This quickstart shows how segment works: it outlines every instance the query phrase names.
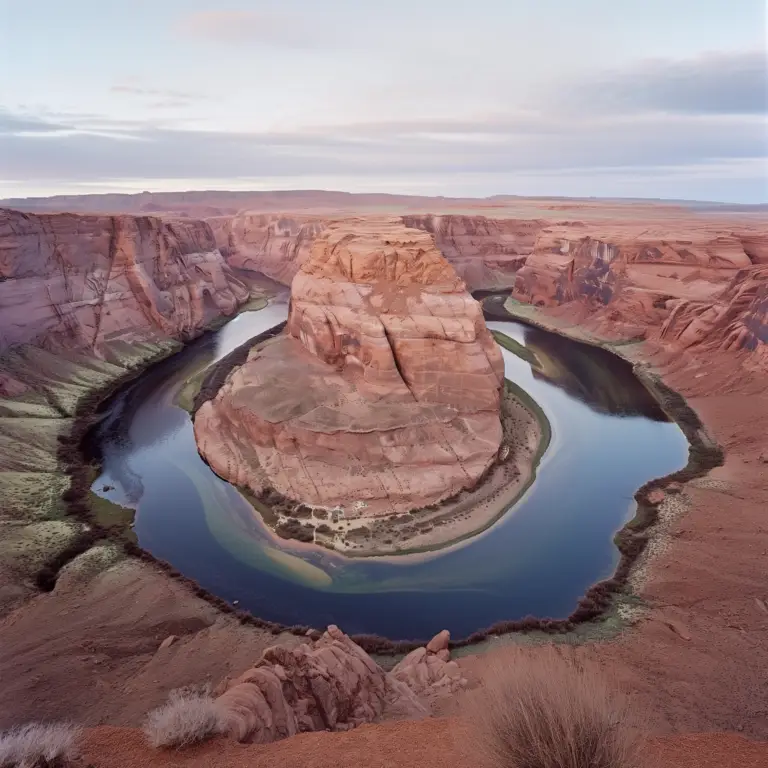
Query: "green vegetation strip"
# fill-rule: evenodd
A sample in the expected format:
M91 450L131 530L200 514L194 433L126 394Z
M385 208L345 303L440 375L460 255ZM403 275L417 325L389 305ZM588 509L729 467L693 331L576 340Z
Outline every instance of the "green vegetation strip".
M491 332L494 338L499 345L517 356L534 367L540 367L540 362L534 353L524 345L519 343L514 339L501 332L493 329Z

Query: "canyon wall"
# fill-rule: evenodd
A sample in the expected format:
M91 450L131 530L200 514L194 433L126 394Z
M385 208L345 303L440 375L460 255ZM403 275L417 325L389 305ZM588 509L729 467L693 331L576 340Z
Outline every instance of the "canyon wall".
M260 273L284 285L290 285L298 270L308 257L314 240L326 225L326 220L315 217L299 214L259 214L244 213L231 217L227 216L210 218L206 221L211 227L217 244L229 265L234 269Z
M199 450L222 477L257 493L272 487L289 498L314 506L340 509L350 518L399 513L440 501L475 483L495 459L502 438L499 414L503 359L483 320L480 308L426 232L407 228L395 217L346 220L328 224L313 244L309 256L294 279L287 333L252 350L245 365L234 370L216 397L199 408L194 423Z
M534 251L517 273L513 295L518 300L581 317L603 336L647 338L683 348L695 346L755 351L750 363L762 365L766 363L768 335L768 233L744 228L740 231L690 221L664 227L652 223L593 226L575 230L571 227L552 226L541 232Z
M517 272L526 262L527 258L533 251L538 234L546 223L540 220L487 218L483 216L426 214L402 216L406 226L423 230L433 235L438 248L471 290L486 289L501 289L514 287Z
M494 219L481 216L414 214L402 216L404 226L429 233L444 256L470 290L504 288L512 288L516 273L533 251L537 234L544 225L543 221L522 219ZM217 244L232 268L262 273L288 286L309 255L314 239L321 234L331 219L300 213L273 214L269 213L245 213L232 217L215 217L207 220L215 234Z
M98 356L105 342L117 339L130 341L160 337L183 339L196 334L210 321L221 315L229 315L250 296L247 287L233 276L216 245L211 229L206 223L191 220L165 221L150 217L112 216L83 216L67 214L30 215L10 210L0 210L0 350L13 344L28 343L53 351L85 350Z

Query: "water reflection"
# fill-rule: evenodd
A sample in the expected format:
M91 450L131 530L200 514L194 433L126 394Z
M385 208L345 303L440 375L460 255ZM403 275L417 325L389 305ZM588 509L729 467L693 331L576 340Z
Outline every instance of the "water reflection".
M533 376L550 382L599 413L617 416L641 416L647 419L661 422L668 421L668 417L639 379L634 375L631 364L602 348L572 342L559 335L533 327L526 327L524 334L525 345L535 353L537 362L533 367Z

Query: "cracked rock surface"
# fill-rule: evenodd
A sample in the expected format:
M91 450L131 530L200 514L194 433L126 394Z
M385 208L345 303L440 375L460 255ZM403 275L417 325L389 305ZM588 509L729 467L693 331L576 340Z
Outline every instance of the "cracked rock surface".
M221 477L258 493L272 487L288 498L313 506L337 509L348 519L396 514L441 501L476 483L496 457L502 435L499 412L504 361L483 320L481 309L427 232L406 227L397 217L340 220L329 224L313 244L310 255L293 280L290 314L285 334L252 350L246 363L232 372L215 398L200 408L194 422L199 451Z

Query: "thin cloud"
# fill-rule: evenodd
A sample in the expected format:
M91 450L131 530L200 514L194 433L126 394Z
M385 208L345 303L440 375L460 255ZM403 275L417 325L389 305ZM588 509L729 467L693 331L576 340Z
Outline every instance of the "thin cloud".
M303 17L282 12L226 11L216 11L194 12L181 19L177 25L177 30L180 34L214 43L231 44L260 44L278 47L301 48L315 47L321 39Z
M767 156L763 121L756 116L684 115L649 115L634 120L621 116L563 120L559 131L554 131L548 117L544 124L548 130L515 132L514 125L459 121L452 127L449 120L441 122L442 130L452 141L439 140L425 132L409 132L407 124L397 124L397 130L387 134L378 126L368 134L360 126L352 134L307 132L244 133L184 130L147 125L110 134L109 129L96 134L74 127L62 134L60 126L44 124L37 135L25 133L19 121L17 129L0 135L0 177L36 179L61 178L79 181L96 181L100 179L237 178L338 175L382 177L479 173L492 175L551 172L564 168L625 167L657 167L701 164ZM475 135L485 136L483 141L474 140Z
M167 89L148 88L125 84L115 84L109 89L113 93L122 94L139 97L145 97L166 99L170 99L187 102L197 100L203 97L201 94L197 93Z
M40 117L14 113L0 107L0 135L10 135L28 133L51 133L63 130L67 127L64 124L50 121Z
M755 51L710 53L686 60L651 60L639 63L635 67L612 73L561 94L574 109L579 106L628 111L654 110L677 113L704 114L766 114L768 110L768 61L765 51Z

